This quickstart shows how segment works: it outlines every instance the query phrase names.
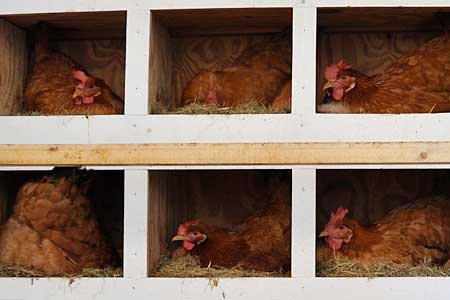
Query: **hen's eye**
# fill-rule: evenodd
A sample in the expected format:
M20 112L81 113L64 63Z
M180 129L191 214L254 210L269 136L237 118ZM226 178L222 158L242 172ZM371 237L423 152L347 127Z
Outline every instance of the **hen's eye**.
M342 76L341 79L345 80L349 77L346 76Z
M344 228L344 226L339 226L339 229L343 230Z

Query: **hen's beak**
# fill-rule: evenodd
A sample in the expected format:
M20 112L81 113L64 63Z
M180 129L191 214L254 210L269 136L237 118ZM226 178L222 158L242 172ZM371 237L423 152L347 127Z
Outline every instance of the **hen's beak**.
M78 97L82 96L83 91L81 90L75 90L74 94L73 95L73 99L74 99Z
M335 86L335 82L333 81L327 81L323 87L323 90L326 90L330 88L334 88Z
M172 240L173 241L183 241L185 240L185 236L183 235L177 235L173 237Z
M319 234L319 237L327 237L331 235L326 231L325 230L323 231Z

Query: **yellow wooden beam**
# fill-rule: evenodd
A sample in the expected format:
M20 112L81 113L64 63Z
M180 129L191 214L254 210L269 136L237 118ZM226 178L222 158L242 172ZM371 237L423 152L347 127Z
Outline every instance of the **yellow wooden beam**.
M198 144L143 144L51 145L0 145L0 165L6 166L19 165L37 166L42 165L147 165L283 165L310 164L432 164L450 163L450 142L409 142L407 143L264 143Z

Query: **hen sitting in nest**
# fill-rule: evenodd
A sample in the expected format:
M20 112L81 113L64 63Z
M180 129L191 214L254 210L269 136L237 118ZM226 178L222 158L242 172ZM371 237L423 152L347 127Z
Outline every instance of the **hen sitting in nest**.
M290 271L291 210L290 201L290 187L284 183L280 183L280 185L273 188L270 204L261 211L250 217L242 223L238 230L234 231L220 227L202 223L198 220L186 222L179 226L177 234L172 241L182 241L183 248L179 248L175 252L177 256L184 255L187 250L190 255L199 257L201 267L216 266L230 268L238 266L245 270L268 272Z
M15 207L12 215L0 229L0 264L7 266L17 266L42 272L48 275L60 275L78 272L85 268L103 268L112 264L113 260L112 250L106 243L92 210L90 201L84 195L87 188L87 182L79 185L77 175L67 176L63 170L63 176L57 173L52 177L44 177L39 181L30 181L24 184L17 193Z
M31 71L28 75L28 80L24 94L24 105L25 111L53 115L73 115L122 114L124 109L123 102L108 86L104 81L98 78L91 76L68 57L60 53L50 51L48 45L48 30L46 25L41 23L35 37L35 46L34 59Z

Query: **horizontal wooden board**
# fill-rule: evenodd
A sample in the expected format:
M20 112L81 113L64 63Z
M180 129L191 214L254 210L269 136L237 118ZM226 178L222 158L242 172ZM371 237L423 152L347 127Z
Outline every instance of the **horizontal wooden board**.
M50 38L54 40L67 40L112 39L124 39L126 28L126 11L114 11L110 12L82 12L53 13L45 14L27 14L0 16L15 25L27 30L32 30L34 25L42 21L47 22L52 30Z
M161 24L169 29L170 34L174 37L200 35L256 34L281 32L292 25L292 8L240 8L238 9L196 9L186 10L182 9L178 10L153 10L152 14L157 17Z
M449 24L449 16L450 8L446 7L439 8L429 7L387 7L373 8L354 7L350 8L318 8L318 23L319 31L332 32L378 32L407 31L444 31L443 23L445 19Z
M56 165L60 166L75 165L176 165L259 165L344 164L433 164L450 163L450 142L417 142L399 143L390 143L260 143L202 144L117 144L109 145L105 144L69 145L0 145L0 165L8 166L15 165L19 166L24 165L36 166L41 165Z

